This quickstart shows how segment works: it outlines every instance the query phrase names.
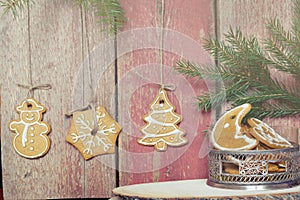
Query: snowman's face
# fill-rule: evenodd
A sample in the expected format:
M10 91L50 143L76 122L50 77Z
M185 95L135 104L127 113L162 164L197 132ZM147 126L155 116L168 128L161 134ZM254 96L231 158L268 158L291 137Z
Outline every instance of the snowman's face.
M21 115L21 120L22 120L26 123L32 123L38 121L40 118L40 113L37 111L29 111L27 112L22 112Z

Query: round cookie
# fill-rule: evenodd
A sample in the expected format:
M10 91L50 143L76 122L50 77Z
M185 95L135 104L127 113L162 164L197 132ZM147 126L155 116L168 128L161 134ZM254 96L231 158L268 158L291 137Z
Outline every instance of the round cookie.
M252 127L249 128L250 132L253 136L254 137L262 143L266 145L271 148L289 148L294 146L290 143L290 142L274 131L274 129L273 129L265 123L258 119L254 118L250 118L247 120L248 124Z
M211 141L215 148L221 150L230 150L228 151L236 150L234 151L243 150L249 150L254 148L258 145L259 141L256 139L248 135L245 132L246 129L242 125L242 120L245 116L251 109L251 105L247 103L242 105L241 105L230 110L225 113L216 123L211 133Z

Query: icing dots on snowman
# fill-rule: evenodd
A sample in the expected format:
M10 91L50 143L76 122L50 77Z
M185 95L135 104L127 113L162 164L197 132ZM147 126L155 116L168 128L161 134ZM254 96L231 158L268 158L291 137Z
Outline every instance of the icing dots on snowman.
M16 110L19 114L19 119L11 121L9 125L10 130L17 134L13 137L13 146L17 153L22 156L28 158L35 158L40 157L44 155L49 151L50 145L50 140L47 135L50 131L50 127L47 123L42 121L42 114L46 111L46 107L45 107L36 100L32 98L30 98L23 101L20 105L16 107Z

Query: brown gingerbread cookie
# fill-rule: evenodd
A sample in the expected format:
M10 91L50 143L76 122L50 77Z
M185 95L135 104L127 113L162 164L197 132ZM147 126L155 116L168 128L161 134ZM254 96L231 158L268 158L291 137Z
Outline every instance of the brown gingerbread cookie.
M111 154L115 152L115 144L118 136L121 130L121 126L112 118L103 106L98 106L95 111L90 109L85 111L75 112L73 114L72 125L70 130L66 137L66 141L68 142L78 149L84 158L87 160L95 156L105 154ZM95 133L93 133L93 129L96 127Z
M138 139L138 143L144 145L150 146L154 146L156 151L166 151L168 146L180 146L184 145L189 141L185 137L185 131L180 128L176 125L182 121L182 116L181 116L175 112L175 107L170 101L165 90L161 88L159 92L150 106L151 110L149 114L148 114L143 118L146 123L141 129L143 136Z
M294 146L288 141L279 134L274 131L274 129L273 129L265 123L258 119L254 118L249 118L247 121L250 126L250 132L253 136L254 137L262 143L271 148L289 148Z
M211 141L215 148L222 150L247 150L255 148L259 144L258 140L249 135L245 131L245 129L242 124L242 120L245 116L251 109L251 105L247 103L242 105L241 105L230 110L225 113L216 123L211 133Z
M46 154L50 147L50 140L47 135L50 131L50 127L47 123L42 121L42 114L46 111L46 107L33 98L29 98L24 100L20 105L16 107L16 110L19 114L19 119L11 121L9 124L9 129L17 134L13 137L13 146L17 153L22 156L28 158L37 158L42 156Z

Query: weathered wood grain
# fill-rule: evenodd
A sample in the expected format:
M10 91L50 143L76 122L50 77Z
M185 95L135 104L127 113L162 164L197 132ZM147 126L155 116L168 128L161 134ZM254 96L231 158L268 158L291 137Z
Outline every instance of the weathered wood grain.
M84 99L85 105L91 101L94 101L95 105L103 105L112 117L116 119L115 92L115 50L114 35L103 31L104 25L99 23L99 18L92 9L84 10L83 21L83 28L84 54L85 58L84 65L85 83ZM113 188L116 187L116 177L115 154L108 154L99 156L85 162L85 178L84 182L85 188L85 197L93 198L100 197L104 198L111 197ZM93 97L90 97L90 86L87 84L91 81L93 91Z
M81 46L76 46L77 44L81 45L81 19L80 12L76 9L70 3L54 1L51 2L41 1L29 10L29 16L26 12L17 20L13 20L12 16L6 16L1 25L1 36L6 39L1 40L2 52L1 65L1 83L3 83L3 102L4 108L2 113L6 116L2 121L1 127L7 133L3 135L2 150L5 153L3 170L4 174L3 180L5 187L4 195L6 199L21 198L30 199L34 198L67 197L79 197L84 195L83 191L84 185L82 173L84 171L83 164L79 155L76 155L74 149L64 142L64 136L68 130L68 120L64 119L64 113L70 108L72 87L71 78L69 71L76 73L76 67L81 61ZM32 74L32 84L50 83L53 87L51 91L41 91L35 92L35 97L48 107L48 112L43 119L52 125L52 131L50 135L52 143L49 154L37 160L28 160L20 157L13 151L11 143L12 135L7 129L9 120L15 118L14 106L26 97L27 91L22 88L17 87L15 83L20 83L30 85ZM68 15L64 15L65 9L69 9ZM57 19L57 15L62 15Z
M0 24L1 36L1 46L0 50L1 62L0 61L1 69L2 99L1 100L2 109L1 111L2 115L1 124L1 141L2 163L4 198L7 199L12 199L16 191L24 191L23 188L25 188L29 181L27 177L32 174L32 169L26 167L30 165L27 160L23 159L16 154L12 147L12 142L13 134L9 131L8 126L10 120L15 119L17 116L13 108L22 101L28 92L23 89L16 86L16 82L21 83L28 84L29 64L29 54L28 27L27 14L25 11L21 17L15 20L9 15L3 17ZM16 166L20 170L15 170ZM10 25L14 23L14 27ZM19 194L20 197L23 194Z
M29 177L30 181L26 188L37 187L36 194L31 196L29 192L27 198L45 198L84 197L84 161L74 148L64 140L70 126L70 119L65 118L65 113L72 109L72 94L74 78L82 61L82 40L81 19L80 10L70 1L66 0L62 1L55 0L49 1L43 0L35 3L29 11L29 15L30 25L29 29L30 33L30 53L31 59L33 84L49 83L52 85L52 89L48 91L36 91L35 96L49 108L44 118L51 125L52 130L49 136L52 142L50 151L46 156L33 162L29 160L31 166L35 168L35 175L40 178L34 183L34 178ZM16 168L16 171L20 169Z
M135 4L130 4L130 1L122 1L124 9L128 16L129 20L125 26L125 30L132 30L136 28L145 28L138 31L133 31L126 37L118 39L118 56L127 50L127 54L118 59L119 82L120 88L119 93L119 122L126 125L120 138L119 142L120 185L146 182L198 178L207 177L206 156L199 158L198 154L205 137L202 132L211 122L212 115L198 112L196 108L196 102L194 98L200 89L207 90L205 82L188 81L183 77L172 71L172 67L179 58L189 59L198 62L212 62L201 47L201 38L209 32L213 34L213 1L164 1L164 28L169 29L164 31L162 65L163 80L161 80L160 51L160 30L162 23L162 1L139 1ZM179 126L187 132L186 136L189 140L189 145L177 148L171 147L165 152L154 152L154 148L138 145L137 139L142 136L140 129L145 123L141 118L150 112L149 106L159 89L157 83L167 84L174 83L178 88L174 91L168 91L169 98L176 108L176 112L183 116L183 120ZM154 32L145 27L157 28Z
M254 34L262 38L268 35L264 26L268 19L278 15L286 27L290 27L292 0L283 1L269 0L258 1L234 0L164 0L164 28L169 29L164 32L163 43L163 51L159 51L162 16L162 1L137 0L133 2L129 0L120 0L129 20L114 42L114 38L101 31L102 26L97 23L98 17L93 12L78 8L72 0L38 0L16 20L9 15L4 15L0 22L0 39L1 130L1 143L3 174L3 190L5 199L87 198L109 197L113 188L118 185L158 181L166 181L184 179L206 178L206 138L202 133L214 120L214 113L202 113L197 111L194 98L200 91L209 89L211 83L203 81L188 80L172 71L172 67L179 57L201 63L212 62L205 51L201 48L202 38L217 31L219 37L228 30L229 26L238 27L248 35ZM91 101L90 80L94 91L94 103L105 106L109 113L118 120L123 128L119 138L118 161L114 154L101 156L85 161L77 150L71 145L64 141L72 120L63 115L69 111L85 105ZM20 157L13 149L11 142L14 135L8 129L9 121L18 117L13 108L27 96L27 90L16 85L16 83L30 84L32 75L32 84L52 84L52 90L36 90L33 96L48 108L43 120L51 124L52 130L49 136L52 142L49 153L40 159L31 160ZM189 144L179 148L169 147L167 152L153 152L153 147L146 147L138 144L137 139L141 136L140 129L144 124L142 117L150 111L149 105L157 93L161 79L161 69L163 73L163 83L175 83L178 88L174 91L168 91L169 98L176 107L176 112L184 117L180 127L186 131ZM271 125L294 126L300 128L299 116L274 120L267 120ZM116 182L118 175L114 169L119 167L119 182ZM163 69L160 66L162 52ZM216 12L216 23L214 16Z

